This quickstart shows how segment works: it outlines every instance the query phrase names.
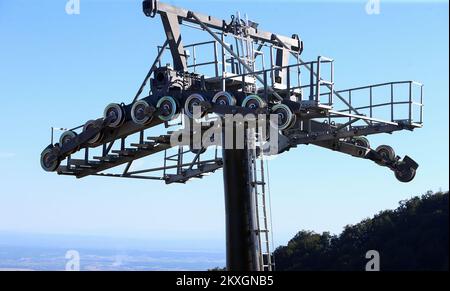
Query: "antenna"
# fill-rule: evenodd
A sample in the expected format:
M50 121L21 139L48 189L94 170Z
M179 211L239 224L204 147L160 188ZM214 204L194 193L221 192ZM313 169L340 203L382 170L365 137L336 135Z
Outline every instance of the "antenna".
M201 178L219 169L223 169L226 220L227 270L273 270L275 266L269 245L270 219L267 209L267 170L261 160L266 156L283 154L299 145L312 145L372 161L393 171L399 182L410 182L414 177L419 164L406 155L402 160L388 144L372 148L367 137L376 134L416 129L422 127L423 107L423 85L414 81L395 81L342 90L335 90L333 59L321 56L309 61L302 60L303 43L296 33L289 37L260 30L257 23L249 20L241 21L239 13L228 21L190 11L154 0L145 0L143 4L144 15L153 18L159 15L167 38L159 48L157 56L131 103L112 103L106 106L102 116L65 131L56 144L52 141L41 154L41 166L46 171L78 177L95 176L157 180L167 183L184 183L195 178ZM209 39L203 42L185 43L180 29L182 24L191 28L200 29ZM161 164L139 170L132 170L132 165L136 160L162 153ZM168 65L161 65L163 56L169 52L172 60ZM199 55L199 49L210 53ZM154 129L165 134L152 134Z

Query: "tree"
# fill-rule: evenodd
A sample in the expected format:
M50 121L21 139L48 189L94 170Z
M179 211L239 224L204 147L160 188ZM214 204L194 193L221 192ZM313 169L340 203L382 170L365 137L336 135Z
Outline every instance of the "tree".
M339 236L333 236L326 232L320 234L310 231L301 231L284 246L275 249L274 256L277 270L364 270L367 260L364 256L368 250L376 250L380 253L381 261L381 270L448 270L449 262L449 209L448 192L444 193L440 192L435 194L429 192L424 195L400 202L398 209L382 211L370 219L366 219L355 225L348 225Z

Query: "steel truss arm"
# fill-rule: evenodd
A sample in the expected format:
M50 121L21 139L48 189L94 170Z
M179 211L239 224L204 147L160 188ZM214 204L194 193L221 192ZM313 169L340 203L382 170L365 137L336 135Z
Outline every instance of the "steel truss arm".
M145 0L143 3L143 11L146 16L153 17L157 14L164 14L162 13L176 15L180 22L184 21L196 24L199 24L198 20L194 19L189 16L189 10L184 9L154 0ZM292 38L263 31L253 27L248 27L245 32L246 35L253 39L274 44L278 44L280 40L287 45L290 50L296 51L301 53L303 49L303 42L295 36ZM225 20L219 19L214 17L201 14L196 14L201 22L209 28L216 29L228 33L234 33L228 29L228 26Z
M374 150L369 147L360 146L354 143L350 140L331 140L329 141L315 142L312 144L322 147L360 158L372 160L372 161L381 166L389 167L395 174L396 178L402 182L410 182L414 177L417 169L419 165L407 155L402 159L394 154L390 157L387 155L382 154L382 152L378 150Z
M180 26L176 15L169 13L162 12L160 14L166 35L168 41L172 56L174 65L174 69L178 71L183 72L187 71L187 59L183 44L180 30Z
M142 175L145 173L160 171L171 168L172 167L165 167L155 168L132 172L128 172L127 174L101 173L95 172L88 175L107 177L122 178L140 179L157 180L161 180L166 182L166 184L179 183L185 183L189 180L193 178L202 178L205 174L210 173L222 168L223 164L222 159L218 157L218 159L198 162L180 165L185 166L197 165L197 168L190 168L185 170L180 174L169 174L165 176L154 176ZM72 172L68 171L62 171L58 174L65 175L76 175Z
M357 128L350 130L344 130L340 129L332 130L328 132L319 132L314 134L310 134L302 132L294 132L287 135L290 141L290 146L295 146L299 144L306 144L337 139L354 137L355 136L364 136L382 133L391 133L397 131L403 130L404 127L387 124L389 125L376 125L359 128Z

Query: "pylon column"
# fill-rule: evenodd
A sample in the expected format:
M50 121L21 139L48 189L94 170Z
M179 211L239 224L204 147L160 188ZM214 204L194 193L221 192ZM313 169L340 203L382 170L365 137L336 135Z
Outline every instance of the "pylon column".
M254 204L251 187L250 157L247 147L247 142L245 139L245 149L239 149L223 149L223 170L225 202L226 242L226 262L228 271L257 271L259 267L257 256L257 237L254 228L255 223Z

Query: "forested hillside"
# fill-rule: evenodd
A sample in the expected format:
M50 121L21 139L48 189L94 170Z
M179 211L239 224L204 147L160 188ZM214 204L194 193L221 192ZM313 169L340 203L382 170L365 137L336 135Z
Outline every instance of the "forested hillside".
M364 270L368 260L364 257L368 250L377 250L380 255L380 270L449 270L449 197L448 192L430 193L400 202L398 209L382 211L370 219L366 219L355 225L346 226L341 235L333 236L326 232L320 234L309 231L301 231L285 246L278 247L274 253L277 270Z

